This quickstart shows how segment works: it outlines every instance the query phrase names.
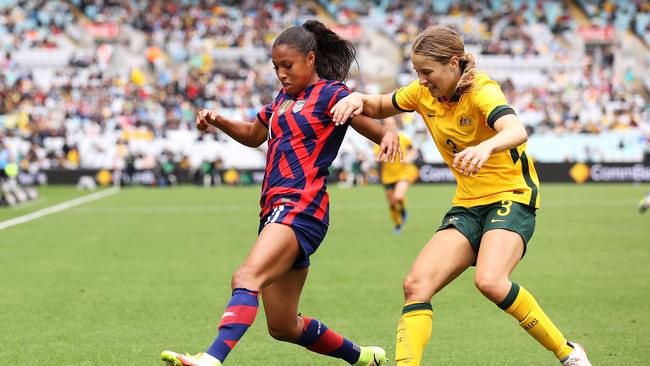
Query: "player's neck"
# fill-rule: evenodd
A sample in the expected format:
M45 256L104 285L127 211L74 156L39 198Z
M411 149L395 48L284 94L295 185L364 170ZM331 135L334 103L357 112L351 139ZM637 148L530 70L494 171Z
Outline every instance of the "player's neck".
M320 80L321 80L320 76L318 74L314 73L314 75L309 82L305 87L305 88L295 94L294 97L298 97L299 96L303 93L309 88Z
M316 73L314 73L310 82L307 87L308 87L314 84L320 80L322 78Z

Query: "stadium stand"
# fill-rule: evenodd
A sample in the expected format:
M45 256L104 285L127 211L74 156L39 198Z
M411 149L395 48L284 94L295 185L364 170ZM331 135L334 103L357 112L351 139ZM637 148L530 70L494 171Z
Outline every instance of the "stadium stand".
M273 98L279 86L269 61L271 43L280 30L318 16L356 44L361 62L349 84L353 89L384 92L415 79L409 60L411 42L420 30L436 22L457 28L467 40L468 50L478 55L479 67L500 81L505 93L529 130L529 152L540 162L640 162L648 155L650 135L650 76L650 53L647 49L650 17L648 2L601 2L580 0L565 7L563 1L491 0L483 6L476 2L447 0L422 2L375 0L360 0L340 2L304 1L300 7L289 1L74 1L0 0L0 139L22 170L95 168L100 169L159 169L170 164L195 170L218 161L222 168L254 169L264 166L264 149L244 148L216 130L201 134L192 127L197 110L212 107L224 114L253 121L258 110ZM405 131L418 143L424 162L442 162L418 117L403 116ZM351 132L341 150L348 156L372 155L372 147ZM624 50L630 49L646 63L625 63ZM585 29L603 30L596 34ZM344 165L340 158L334 166Z

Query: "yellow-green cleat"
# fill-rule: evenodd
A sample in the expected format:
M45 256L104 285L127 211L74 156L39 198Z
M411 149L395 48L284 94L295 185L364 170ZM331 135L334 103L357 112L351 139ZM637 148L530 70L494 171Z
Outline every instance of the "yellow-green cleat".
M358 362L353 366L385 366L388 362L385 350L381 347L373 346L363 347L362 345L361 350L361 354Z
M166 350L161 353L161 358L165 363L166 366L198 366L201 355L200 353L193 356L189 354L182 355L171 351Z
M179 354L175 352L167 350L162 352L161 358L165 363L166 366L222 366L221 362L217 359L208 354L199 353L195 355L185 354Z
M648 208L650 205L650 193L649 193L639 202L638 206L639 210L640 213L644 213Z

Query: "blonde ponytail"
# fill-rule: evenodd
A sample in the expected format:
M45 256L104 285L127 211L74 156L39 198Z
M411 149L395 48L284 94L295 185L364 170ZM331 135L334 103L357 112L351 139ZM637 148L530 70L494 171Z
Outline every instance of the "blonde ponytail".
M468 52L464 52L463 56L461 57L460 62L462 72L456 89L457 93L462 94L469 92L472 89L475 76L477 72L476 69L476 63L474 55Z

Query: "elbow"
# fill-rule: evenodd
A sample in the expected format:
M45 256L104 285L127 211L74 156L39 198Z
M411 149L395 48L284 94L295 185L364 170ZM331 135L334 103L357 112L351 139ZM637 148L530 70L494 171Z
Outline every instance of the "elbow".
M254 141L251 141L248 145L249 147L256 148L260 147L266 140L266 136L263 137L265 138L261 138Z
M521 138L521 143L519 144L523 144L528 142L528 134L525 128L524 129L522 125L522 130L520 140Z
M243 144L246 146L252 148L258 148L262 143L263 142L253 141L247 141Z

